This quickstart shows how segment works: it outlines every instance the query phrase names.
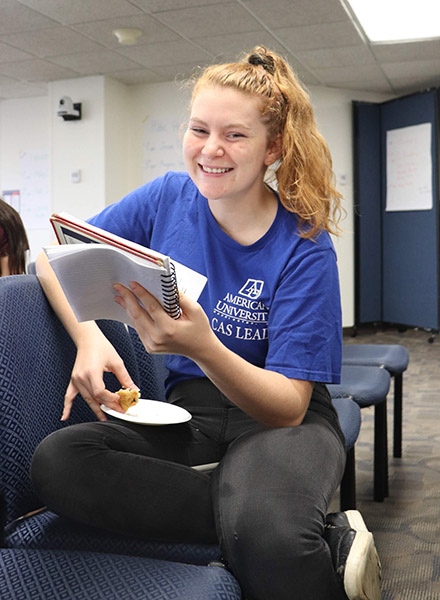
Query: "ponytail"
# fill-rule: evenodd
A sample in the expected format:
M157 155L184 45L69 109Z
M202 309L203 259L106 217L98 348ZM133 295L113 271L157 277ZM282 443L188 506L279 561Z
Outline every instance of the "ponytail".
M308 95L286 61L280 55L258 45L239 62L209 66L198 77L193 85L193 98L203 85L218 85L233 88L246 94L259 97L262 101L262 117L268 129L269 139L273 139L277 136L281 136L282 150L275 175L280 199L286 209L297 214L299 218L300 236L308 238L316 237L323 229L336 234L341 213L341 194L336 190L331 156L328 146L317 127L312 106Z

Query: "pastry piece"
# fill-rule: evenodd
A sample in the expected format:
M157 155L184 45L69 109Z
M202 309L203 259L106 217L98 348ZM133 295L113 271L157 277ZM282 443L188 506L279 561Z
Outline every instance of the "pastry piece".
M131 407L136 405L138 401L140 396L139 391L132 389L126 388L122 388L116 392L120 398L120 404L124 412L124 413Z

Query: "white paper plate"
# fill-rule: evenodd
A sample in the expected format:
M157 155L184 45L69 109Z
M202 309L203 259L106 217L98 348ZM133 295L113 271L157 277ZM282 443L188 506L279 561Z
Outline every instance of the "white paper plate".
M145 399L139 399L138 403L134 406L129 408L126 413L120 413L101 404L101 409L106 413L119 419L140 424L155 425L163 425L183 423L190 420L192 416L188 411L180 407L170 403Z

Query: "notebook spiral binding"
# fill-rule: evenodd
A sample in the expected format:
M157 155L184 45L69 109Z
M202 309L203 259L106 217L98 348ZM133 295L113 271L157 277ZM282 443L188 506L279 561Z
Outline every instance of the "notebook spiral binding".
M164 307L166 311L172 318L176 319L180 317L181 311L179 301L179 293L174 265L171 261L170 265L171 269L171 273L161 275L163 296L164 302Z

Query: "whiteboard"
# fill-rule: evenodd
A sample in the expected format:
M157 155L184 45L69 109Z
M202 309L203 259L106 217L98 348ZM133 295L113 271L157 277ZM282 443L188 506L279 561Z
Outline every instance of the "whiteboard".
M20 183L21 203L20 212L26 229L35 229L48 227L48 221L51 211L51 205L49 185L49 152L43 149L39 151L26 151L21 152L19 157L20 169Z
M182 153L182 138L181 133L182 121L177 118L165 118L149 117L146 121L144 127L144 137L143 150L144 154L143 169L144 180L149 181L170 171L185 171L185 166Z
M431 149L432 127L431 123L425 123L418 125L410 126L386 131L386 211L406 211L429 210L433 209L432 168L432 158Z

